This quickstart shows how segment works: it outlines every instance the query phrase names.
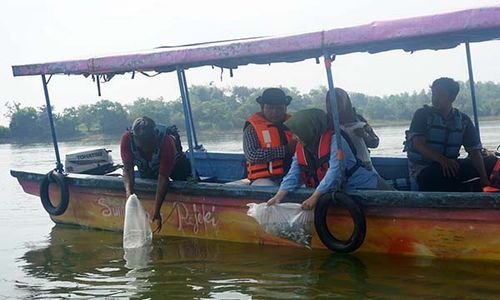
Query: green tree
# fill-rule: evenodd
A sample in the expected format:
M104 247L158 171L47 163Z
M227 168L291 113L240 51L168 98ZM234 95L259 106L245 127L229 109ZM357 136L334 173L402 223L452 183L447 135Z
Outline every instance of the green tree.
M85 127L88 133L91 129L96 127L96 121L94 115L93 107L89 105L81 105L76 109L77 117L79 124Z
M4 126L0 126L0 139L4 139L12 137L11 136L10 130L9 128Z
M93 112L95 120L101 133L108 134L118 134L124 131L127 127L129 123L128 119L128 115L125 109L120 103L107 100L102 100L91 106L91 111Z
M77 129L79 122L78 110L72 107L64 109L62 113L56 114L55 119L55 125L57 134L63 137L73 137L79 134Z
M9 127L12 137L23 139L39 139L45 135L39 116L39 112L35 108L31 107L21 107L20 103L13 102L13 104L6 103L8 110L7 116L10 116L10 120Z
M134 101L131 105L127 105L126 107L129 113L130 123L138 117L147 116L159 123L166 124L170 124L171 105L162 99L152 100L148 98L143 98L141 97Z

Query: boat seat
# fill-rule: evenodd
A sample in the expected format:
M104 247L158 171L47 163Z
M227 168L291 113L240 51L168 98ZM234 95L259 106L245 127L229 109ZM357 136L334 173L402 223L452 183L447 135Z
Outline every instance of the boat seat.
M385 180L390 186L397 190L402 191L410 191L411 189L410 177L404 177L402 178L397 178L393 179Z
M471 192L480 191L482 190L480 182L480 177L475 177L468 180L466 180L461 182L462 186L462 192Z
M218 182L216 176L200 176L199 179L200 182Z

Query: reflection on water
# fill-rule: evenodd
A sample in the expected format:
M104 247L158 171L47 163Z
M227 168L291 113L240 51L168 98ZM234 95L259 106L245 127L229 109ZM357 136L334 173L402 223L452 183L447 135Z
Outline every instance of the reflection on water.
M48 245L28 251L20 258L22 270L29 275L29 282L16 282L18 288L37 298L74 297L121 297L158 298L167 295L172 299L186 298L275 299L346 298L391 298L395 299L445 296L451 298L493 298L500 294L500 288L497 283L500 273L500 264L495 262L448 261L417 258L368 255L339 255L324 251L314 251L284 247L273 247L191 239L169 238L155 239L150 254L150 261L138 269L129 269L123 257L121 234L101 231L91 231L59 226L54 226L51 231Z

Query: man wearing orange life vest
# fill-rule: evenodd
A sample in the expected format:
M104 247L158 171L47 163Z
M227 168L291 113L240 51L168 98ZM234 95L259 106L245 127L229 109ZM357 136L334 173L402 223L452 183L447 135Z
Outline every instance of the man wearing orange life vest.
M295 142L292 137L292 133L282 123L290 117L286 112L287 107L291 101L291 97L286 95L281 89L275 88L268 88L255 100L261 105L261 111L253 114L245 121L244 130L243 147L247 165L247 177L250 181L250 185L260 185L271 186L278 185L291 164L291 160L295 150Z

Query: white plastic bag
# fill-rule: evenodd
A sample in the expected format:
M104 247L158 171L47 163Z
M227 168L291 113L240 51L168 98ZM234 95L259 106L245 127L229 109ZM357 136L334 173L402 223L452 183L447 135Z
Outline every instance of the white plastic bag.
M269 206L265 203L255 204L257 203L250 203L246 205L249 207L247 214L255 219L265 231L276 236L295 242L308 248L311 249L312 232L312 228L314 220L314 214L312 210L303 210L300 203L281 203Z
M126 201L125 209L125 213L123 237L123 248L137 248L147 246L151 244L152 238L152 234L147 216L145 211L136 195L132 194Z
M136 269L134 270L145 268L147 267L150 261L150 253L152 249L152 245L147 245L142 247L134 248L124 248L125 267L129 269Z

